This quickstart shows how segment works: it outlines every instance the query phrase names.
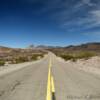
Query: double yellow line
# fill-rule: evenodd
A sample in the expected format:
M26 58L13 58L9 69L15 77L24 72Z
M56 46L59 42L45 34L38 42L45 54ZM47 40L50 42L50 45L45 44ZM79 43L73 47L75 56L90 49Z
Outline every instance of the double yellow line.
M49 62L49 66L48 77L47 89L47 93L46 100L54 100L55 99L54 95L55 97L55 90L54 83L54 79L51 72L52 62L50 58Z

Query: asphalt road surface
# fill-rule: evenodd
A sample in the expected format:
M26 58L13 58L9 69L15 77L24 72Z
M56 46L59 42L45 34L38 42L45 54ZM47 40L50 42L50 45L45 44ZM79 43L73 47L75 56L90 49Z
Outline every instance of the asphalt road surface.
M51 53L49 53L48 56L47 56L41 60L22 68L23 69L14 70L13 72L7 73L1 76L0 77L0 100L46 100L47 93L48 77L48 73L50 58L51 60L51 71L54 79L55 93L55 99L58 100L100 100L100 76L95 75L76 69L72 66L66 65L68 64L64 62Z

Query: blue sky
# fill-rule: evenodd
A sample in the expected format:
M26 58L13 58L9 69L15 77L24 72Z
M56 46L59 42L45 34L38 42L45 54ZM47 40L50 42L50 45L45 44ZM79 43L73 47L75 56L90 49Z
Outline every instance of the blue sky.
M47 45L62 46L71 45L89 42L100 42L100 1L98 0L0 0L0 45L4 46L17 47L26 47L31 44L38 45Z

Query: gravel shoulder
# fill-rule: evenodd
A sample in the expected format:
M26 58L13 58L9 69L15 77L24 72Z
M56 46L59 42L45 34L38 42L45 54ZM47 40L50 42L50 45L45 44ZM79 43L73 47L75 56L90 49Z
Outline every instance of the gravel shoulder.
M94 57L93 57L87 60L82 59L80 60L75 61L77 62L67 61L66 62L66 64L68 64L78 69L79 70L85 71L85 72L94 74L99 75L100 75L100 57L96 57L98 56ZM65 62L65 61L61 60L64 62Z

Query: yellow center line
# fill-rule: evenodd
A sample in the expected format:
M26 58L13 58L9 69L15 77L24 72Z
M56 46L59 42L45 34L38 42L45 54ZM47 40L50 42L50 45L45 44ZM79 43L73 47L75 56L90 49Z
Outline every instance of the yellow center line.
M52 86L51 84L52 88L52 93L56 93L55 92L54 80L53 76L51 76L51 82Z
M50 58L49 63L49 67L48 76L47 89L47 93L46 100L52 100L52 93L56 92L55 91L54 82L53 76L51 75L51 71L52 63Z
M51 72L50 68L49 67L48 77L47 90L47 96L46 100L51 100L51 83L50 81L51 77L50 79L51 74L50 76Z

